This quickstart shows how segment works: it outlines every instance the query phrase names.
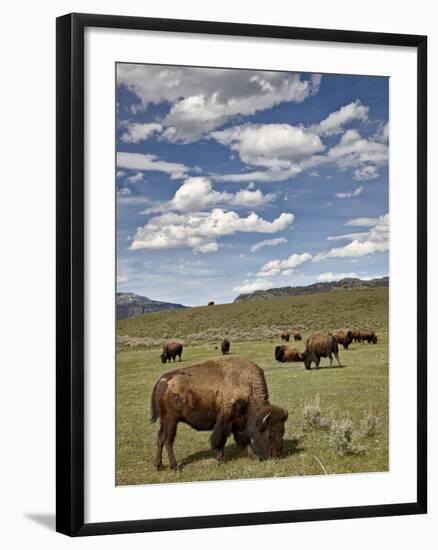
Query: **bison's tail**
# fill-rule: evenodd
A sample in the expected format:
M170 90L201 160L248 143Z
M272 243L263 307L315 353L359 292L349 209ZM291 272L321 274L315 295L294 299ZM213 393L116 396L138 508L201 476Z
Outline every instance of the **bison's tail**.
M336 353L338 353L339 349L338 342L337 338L334 336L332 336L333 347L333 351Z
M155 385L151 396L151 417L150 419L152 423L156 422L159 417L159 408L158 410L156 395L157 387L160 381L160 378Z

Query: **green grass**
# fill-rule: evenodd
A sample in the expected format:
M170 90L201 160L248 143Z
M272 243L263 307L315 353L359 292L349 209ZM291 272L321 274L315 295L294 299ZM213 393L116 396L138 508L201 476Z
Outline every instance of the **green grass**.
M365 291L342 291L303 297L225 305L154 314L118 323L119 337L148 340L134 346L126 344L120 346L117 363L117 485L232 479L316 475L343 473L388 471L388 389L387 290L369 290ZM150 424L150 397L153 386L160 375L175 366L162 365L159 359L160 346L163 339L174 337L184 342L183 361L176 366L187 366L220 355L220 350L215 349L225 331L228 336L239 333L241 338L231 338L231 355L249 358L264 369L272 403L288 408L289 416L286 426L284 457L263 462L249 460L230 438L226 448L226 463L219 468L209 447L209 432L198 432L183 424L179 425L174 448L177 461L184 464L183 470L175 474L168 469L157 473L154 466L155 444L158 424ZM280 343L278 329L300 327L306 335L311 331L348 326L355 328L372 326L380 337L377 345L352 344L348 351L340 350L341 362L345 367L328 369L328 359L323 359L319 370L306 371L301 363L281 364L274 361L274 346ZM306 431L297 444L296 437L303 435L303 404L316 394L320 395L321 412L325 416L339 420L348 414L356 430L360 429L362 420L371 409L380 419L378 434L368 437L362 434L357 441L366 448L363 454L339 456L329 444L329 432L320 430ZM212 335L215 329L219 335L196 345L193 335L202 333ZM261 326L264 331L272 330L275 334L255 340ZM272 320L276 314L282 317L274 324ZM304 340L295 346L304 349ZM163 464L168 465L165 451Z

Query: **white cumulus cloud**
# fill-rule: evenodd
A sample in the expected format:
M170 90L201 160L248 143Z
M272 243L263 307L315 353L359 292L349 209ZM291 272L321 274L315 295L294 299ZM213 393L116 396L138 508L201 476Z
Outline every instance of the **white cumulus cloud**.
M312 256L306 252L307 253L297 254L295 253L291 255L286 259L282 260L276 259L268 262L262 266L257 274L257 277L272 277L280 275L288 275L292 273L292 270L303 263L308 261L312 259Z
M264 247L274 247L287 242L287 239L283 237L279 237L281 238L278 238L263 240L254 244L251 248L251 252L255 252L260 249Z
M345 132L341 138L338 144L329 150L327 155L329 160L333 161L341 168L360 167L367 164L379 165L387 162L388 158L388 145L363 138L358 131L354 129L350 129Z
M357 129L349 129L344 132L344 125L354 121L367 121L369 108L357 100L334 112L321 122L307 127L287 124L244 124L213 132L209 136L238 153L242 163L259 168L251 172L224 174L216 174L213 178L223 181L257 181L266 182L285 181L296 176L305 170L312 170L311 174L316 174L315 168L323 165L334 164L342 170L351 169L355 180L362 181L375 179L379 176L378 167L388 162L388 146L382 139L362 137ZM321 138L343 133L339 142L328 150ZM380 130L383 135L386 130Z
M157 171L169 174L172 179L182 178L189 169L188 167L182 164L178 163L169 162L158 159L155 155L147 154L123 152L117 152L117 164L118 168L141 171Z
M234 287L233 290L234 292L245 293L250 293L259 290L265 290L274 286L274 284L272 281L265 279L260 279L252 280L246 279L242 284Z
M237 152L244 163L271 168L290 169L294 163L298 163L318 153L322 152L325 148L318 136L302 128L285 124L249 124L241 126L237 126L221 131L214 132L210 135L220 143L228 146Z
M321 282L326 282L337 281L346 278L358 278L357 274L353 272L345 273L341 273L325 272L318 275L317 280Z
M358 226L356 227L364 226L371 227L375 226L378 221L378 218L360 217L362 218L356 218L348 220L345 224L347 226Z
M222 125L232 117L238 115L252 115L258 111L270 108L283 102L300 103L318 91L321 79L321 75L312 75L310 79L304 79L296 73L223 69L192 68L183 67L150 66L131 64L117 64L117 78L118 84L125 87L138 97L141 103L134 111L146 107L151 103L156 104L169 101L171 109L161 122L167 129L162 136L172 141L190 142L200 138L208 132Z
M125 132L121 135L121 140L126 143L137 143L146 140L155 133L158 133L162 131L162 125L157 123L129 123Z
M331 258L361 257L378 252L385 252L389 250L389 214L385 214L378 218L368 231L351 235L340 236L339 239L351 240L346 246L334 248L326 252L322 252L316 255L313 259L314 263ZM372 219L362 218L357 220L351 220L351 222L371 222ZM358 223L357 225L366 225L368 223ZM355 225L355 223L350 223L350 225Z
M168 213L151 218L143 227L138 227L130 246L130 250L147 249L191 248L196 252L211 252L217 250L217 241L222 237L240 232L251 233L275 233L286 230L294 221L294 215L290 213L283 213L277 218L272 221L265 220L253 212L246 217L241 217L234 211L227 212L218 208L208 212L199 212L186 214Z
M361 194L364 190L363 186L360 186L355 189L349 192L343 192L337 193L334 195L338 198L344 199L349 198L355 197Z
M354 179L358 181L363 181L376 179L379 175L377 168L373 165L366 165L361 167L360 167L355 170L353 176Z
M139 172L135 174L126 178L125 182L129 184L134 184L139 183L143 181L143 173L141 172Z
M366 121L368 117L369 107L365 106L358 100L342 107L339 110L332 113L318 124L310 127L311 130L320 135L325 136L329 136L342 133L344 125L355 120Z
M187 178L181 186L180 186L171 200L165 203L158 204L146 209L145 213L152 212L164 212L169 211L194 212L203 210L209 207L221 205L239 206L251 208L264 205L276 199L274 193L263 194L261 190L250 187L240 190L235 193L215 191L209 179L205 177L198 176Z

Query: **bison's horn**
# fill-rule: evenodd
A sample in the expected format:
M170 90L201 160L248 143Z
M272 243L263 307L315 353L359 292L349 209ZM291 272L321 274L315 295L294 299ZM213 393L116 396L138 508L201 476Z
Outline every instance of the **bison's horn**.
M262 422L263 425L266 424L270 416L271 416L271 412L269 412L263 417Z
M285 422L288 418L288 411L287 409L283 409L285 416Z

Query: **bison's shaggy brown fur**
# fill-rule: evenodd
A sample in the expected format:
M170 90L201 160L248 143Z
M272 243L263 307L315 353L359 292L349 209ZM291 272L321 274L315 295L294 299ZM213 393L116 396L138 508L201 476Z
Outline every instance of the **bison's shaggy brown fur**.
M221 343L221 350L223 355L228 355L230 350L230 342L226 337Z
M336 339L338 344L342 345L346 351L347 350L348 350L349 345L352 343L353 339L353 334L351 330L349 329L339 329L341 330L334 331L331 333Z
M160 356L162 362L164 365L167 361L171 362L171 358L175 362L176 357L178 356L180 362L183 350L183 345L180 343L172 341L173 342L168 342L164 345L162 353Z
M290 334L287 332L283 332L281 335L281 340L286 341L288 342L290 338Z
M341 367L338 350L338 344L336 339L333 335L329 335L320 333L314 333L308 338L303 356L305 367L308 371L311 367L311 363L314 362L318 370L321 357L329 357L330 361L330 367L332 367L332 356L334 355L338 363L339 367Z
M294 332L293 330L293 337L295 341L301 341L302 339L302 337L299 331L295 330Z
M276 346L275 351L275 357L276 361L281 362L298 362L303 361L303 355L295 348L290 348L287 346L284 345L280 346Z
M224 461L224 448L228 437L233 432L236 442L263 459L281 455L283 444L284 428L288 413L283 409L270 404L266 382L262 369L247 359L226 357L212 360L164 374L158 379L153 391L151 401L151 421L160 420L160 427L157 438L157 448L155 464L158 469L162 468L162 450L165 445L171 468L175 470L178 466L173 451L173 443L176 435L177 423L183 422L200 431L211 431L210 444L216 452L218 462Z

